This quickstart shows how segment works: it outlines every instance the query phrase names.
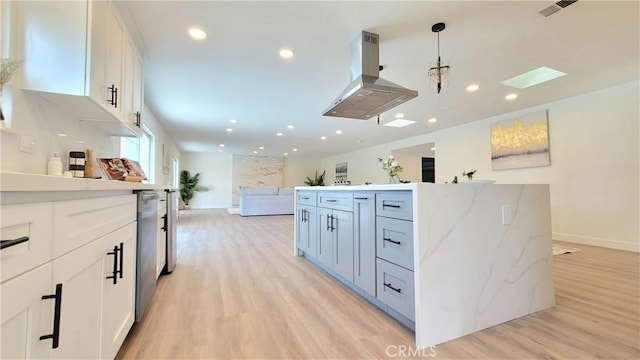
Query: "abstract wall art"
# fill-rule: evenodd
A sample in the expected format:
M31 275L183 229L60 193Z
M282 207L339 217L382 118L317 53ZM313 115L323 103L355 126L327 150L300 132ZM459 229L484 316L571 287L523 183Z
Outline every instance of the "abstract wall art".
M531 167L550 166L550 159L548 125L548 111L546 110L514 118L492 124L491 133L491 157L493 170L500 170Z

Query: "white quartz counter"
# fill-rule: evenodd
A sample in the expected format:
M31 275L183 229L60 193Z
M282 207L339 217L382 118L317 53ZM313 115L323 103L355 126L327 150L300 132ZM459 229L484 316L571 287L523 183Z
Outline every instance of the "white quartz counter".
M51 176L34 174L3 172L0 175L0 191L5 192L53 192L62 191L66 192L73 191L86 191L141 190L158 190L171 189L174 187L165 185L146 184L135 182L129 182L113 180L57 177Z

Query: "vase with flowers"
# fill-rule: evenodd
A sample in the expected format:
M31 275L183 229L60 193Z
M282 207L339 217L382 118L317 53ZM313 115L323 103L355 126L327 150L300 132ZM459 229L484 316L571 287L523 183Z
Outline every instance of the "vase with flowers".
M22 63L22 61L11 60L7 58L1 58L0 81L0 127L4 127L4 115L2 111L2 93L5 85L10 81L12 77L19 69Z
M394 184L399 182L398 174L403 171L403 167L394 159L393 155L390 155L388 159L384 160L381 158L377 158L382 165L382 169L387 173L389 178L388 183Z

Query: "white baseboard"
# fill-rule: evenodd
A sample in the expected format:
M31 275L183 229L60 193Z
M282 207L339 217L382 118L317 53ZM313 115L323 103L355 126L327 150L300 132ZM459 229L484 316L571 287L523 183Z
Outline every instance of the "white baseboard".
M616 240L604 239L583 236L571 234L565 234L554 232L553 231L552 236L553 240L569 242L615 249L636 252L640 252L640 243L636 242L636 243L625 242Z

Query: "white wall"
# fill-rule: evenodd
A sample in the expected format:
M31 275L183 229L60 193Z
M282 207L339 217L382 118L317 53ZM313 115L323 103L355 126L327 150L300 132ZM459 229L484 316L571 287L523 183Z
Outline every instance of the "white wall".
M180 171L187 170L193 175L200 173L200 177L199 185L207 187L208 191L199 192L195 193L194 197L190 202L190 208L195 209L218 208L226 208L231 206L232 200L232 167L233 159L232 154L183 152L181 158Z
M393 150L434 141L436 148L436 182L450 181L455 175L460 179L465 168L477 168L477 179L493 179L500 183L549 183L551 190L551 207L553 236L555 240L562 240L628 250L640 251L640 231L639 227L640 209L640 156L639 141L640 125L639 82L627 84L512 113L476 121L472 123L436 132L322 159L321 168L331 169L337 162L349 162L349 176L355 184L366 182L385 183L387 179L376 158L387 157ZM490 128L492 123L544 109L549 109L549 131L551 158L551 166L534 168L492 171L490 156Z
M285 187L304 186L307 177L313 178L316 171L320 169L320 158L294 157L288 156L284 158L284 171L283 186ZM332 182L335 174L335 167L330 174L329 170L325 178L325 183L329 183Z

